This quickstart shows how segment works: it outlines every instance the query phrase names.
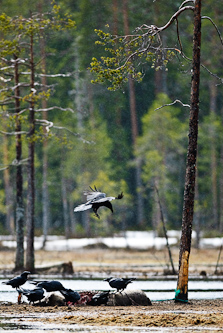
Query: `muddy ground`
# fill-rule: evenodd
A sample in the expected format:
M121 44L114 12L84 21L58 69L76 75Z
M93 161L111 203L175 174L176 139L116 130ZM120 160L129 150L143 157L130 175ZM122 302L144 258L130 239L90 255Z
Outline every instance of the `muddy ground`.
M187 303L175 303L174 301L152 302L152 306L121 306L117 307L109 306L100 306L96 307L90 306L36 306L38 305L0 303L0 317L5 317L16 318L20 323L27 322L33 323L38 322L49 324L53 324L55 328L59 325L84 325L107 327L113 326L130 327L160 328L187 329L190 331L223 331L223 300L220 299L216 300L191 300ZM145 279L148 275L162 275L168 266L168 256L166 251L135 251L99 249L86 249L73 252L53 252L37 251L35 256L37 268L49 267L46 273L54 273L53 266L65 262L72 262L74 270L74 274L82 274L89 273L93 276L95 272L99 273L103 270L109 274L115 273L123 276L128 266L130 272L142 273L142 275ZM218 249L198 250L192 249L190 260L190 274L199 276L201 272L205 271L208 277L214 276L218 255ZM0 270L2 274L9 273L14 264L14 251L0 251ZM173 260L177 270L178 265L178 249L172 249ZM217 272L221 272L221 259L220 267ZM44 270L41 270L41 274L44 274Z
M30 323L34 324L39 322L47 324L62 325L80 325L103 326L123 326L150 327L183 328L205 330L205 329L214 330L223 330L223 300L191 300L188 304L176 303L173 301L153 302L151 306L121 306L117 307L103 306L94 307L90 306L63 306L47 307L18 304L0 304L0 317L7 316L17 317L19 322Z

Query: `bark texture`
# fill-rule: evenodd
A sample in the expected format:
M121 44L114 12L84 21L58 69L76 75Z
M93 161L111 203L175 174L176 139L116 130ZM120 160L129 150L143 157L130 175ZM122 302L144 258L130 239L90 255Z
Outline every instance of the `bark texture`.
M34 216L35 194L35 189L34 162L35 140L34 136L35 132L35 119L34 100L31 96L30 102L29 123L30 127L29 134L28 157L29 157L28 166L28 181L27 204L27 240L26 263L26 269L30 271L30 272L34 272L35 268L34 249ZM31 33L30 44L30 70L31 74L30 79L30 85L31 91L35 91L34 86L34 76L35 68L34 64L33 41L33 36Z
M200 58L201 36L201 0L195 0L194 21L193 50L193 63L191 87L191 103L190 108L189 131L189 138L187 155L186 174L185 180L184 199L182 222L182 231L180 247L179 264L179 271L177 289L176 300L183 301L188 300L188 278L189 260L191 244L191 237L194 209L195 186L196 174L197 141L198 133L199 98L200 67Z
M16 221L16 253L15 266L15 270L22 270L24 267L24 216L23 193L23 180L22 165L20 164L22 157L22 141L21 134L16 134L16 156L17 164L16 171L16 213L15 217ZM16 132L21 133L21 122L19 117L20 107L20 101L19 74L19 70L18 59L15 55L15 87L16 85L15 92L15 111L17 116L16 119Z

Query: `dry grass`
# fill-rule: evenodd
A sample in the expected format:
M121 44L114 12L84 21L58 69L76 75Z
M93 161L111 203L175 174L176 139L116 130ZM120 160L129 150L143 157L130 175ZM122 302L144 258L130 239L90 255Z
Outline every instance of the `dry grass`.
M35 263L36 267L51 266L66 262L72 262L75 272L93 271L103 269L103 267L109 268L115 270L126 270L126 266L131 270L139 270L142 272L157 272L155 271L162 272L166 269L169 263L169 259L167 250L153 250L143 251L116 249L80 249L73 251L44 251L40 250L35 252ZM218 256L218 249L196 249L192 248L190 258L190 273L199 274L203 269L209 274L213 274L214 272ZM0 251L0 268L3 272L14 268L15 252L16 251L8 250L6 251ZM179 249L175 248L172 248L172 255L174 264L176 269L178 268L178 263Z

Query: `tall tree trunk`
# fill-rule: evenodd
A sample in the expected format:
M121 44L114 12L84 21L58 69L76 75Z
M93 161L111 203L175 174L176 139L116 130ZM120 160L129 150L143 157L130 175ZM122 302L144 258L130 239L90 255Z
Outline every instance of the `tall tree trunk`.
M217 175L217 165L216 146L216 142L215 131L213 127L215 125L211 123L210 126L210 133L211 157L211 170L212 190L211 189L212 197L212 223L214 227L214 228L218 229L219 228L218 217L218 206ZM209 81L210 101L210 109L211 119L214 121L216 117L216 108L217 90L216 81L217 80L213 79Z
M29 159L28 166L28 181L27 204L27 239L26 262L26 269L32 272L35 270L34 245L34 231L35 225L34 227L35 195L35 179L34 170L35 172L34 164L34 160L35 142L34 138L35 130L35 119L34 100L31 96L29 116L29 126L30 124L29 136L28 155ZM33 36L31 33L30 42L30 70L31 74L30 79L30 88L34 95L35 88L34 90L34 74L35 68L34 63L33 40Z
M49 194L47 181L48 173L48 164L47 145L48 147L47 134L46 128L44 125L43 129L44 135L45 137L43 143L43 176L42 189L42 193L43 225L43 242L42 247L44 250L46 243L48 234L49 224ZM46 55L45 48L46 50L45 39L43 32L41 35L40 42L40 49L42 61L42 66L41 70L44 75L41 76L41 82L43 89L43 91L46 91L47 81L47 79L45 75L46 73ZM45 110L47 109L47 101L46 99L42 99L41 104L42 104L42 108ZM39 1L37 6L40 13L42 13L42 10L43 0L42 0L40 1ZM47 112L48 111L43 111L43 120L47 120Z
M71 234L75 236L76 234L76 218L74 214L73 208L74 204L73 200L70 195L69 202L69 212L70 224Z
M81 80L80 73L80 54L78 48L78 42L76 42L75 45L75 92L76 90L75 99L75 103L77 111L77 124L78 132L82 133L83 129L83 116L82 111L83 107L83 103L86 102L83 97L85 93L84 94L83 81ZM86 211L81 215L81 219L86 235L90 235L90 222L89 213L90 212ZM91 96L92 90L91 92L91 87L89 87L89 94L87 98L90 100L89 105L93 105L93 103L91 103ZM84 166L81 161L80 170L84 175ZM83 189L82 187L83 191L86 185L83 178ZM87 87L86 91L87 89L88 91L88 85Z
M43 175L42 192L42 196L43 218L43 243L42 247L44 248L47 240L49 225L49 195L47 179L48 177L48 163L47 146L48 148L47 133L45 125L43 129L44 134L43 149ZM43 35L40 41L40 45L42 61L42 73L46 75L46 61L45 44L45 40ZM41 82L43 87L43 91L46 91L47 81L46 76L42 74L41 78ZM45 110L47 109L47 101L46 99L42 99L42 108ZM47 120L47 112L48 111L43 111L43 120ZM41 7L40 10L41 12Z
M43 174L42 193L42 197L43 217L43 243L42 247L44 248L47 240L49 225L49 196L47 180L48 172L48 165L47 146L47 139L45 139L43 143Z
M186 169L183 210L182 221L182 231L180 247L179 262L179 271L176 296L175 299L179 301L188 301L188 280L189 260L191 245L191 238L193 218L194 208L195 184L196 176L196 166L197 148L198 126L199 104L199 94L200 72L200 59L201 37L201 0L195 0L194 21L193 50L193 66L192 70L191 93L190 118L189 123L189 140L188 145Z
M223 232L223 143L221 142L220 159L220 178L219 182L220 188L220 205L219 222L219 231L222 232ZM221 123L223 127L223 107L221 110Z
M118 0L112 0L112 4L113 10L112 9L113 15L113 33L114 35L118 35Z
M138 135L138 126L137 117L136 102L135 85L134 81L131 76L130 74L129 77L129 97L130 107L131 123L132 139L133 147L135 148ZM135 182L136 186L137 204L137 224L138 226L143 225L144 221L144 212L142 192L141 169L141 163L139 159L136 164L135 171ZM124 34L129 36L128 8L128 0L123 0L123 10L124 30Z
M200 228L201 212L199 208L199 193L198 180L197 182L198 176L198 168L196 171L196 175L195 192L195 202L197 205L197 210L195 205L194 219L194 223L195 225L196 237L195 246L198 250L200 246L200 235L201 231Z
M19 74L19 70L18 59L15 55L15 87L16 85L15 94L15 101L16 123L16 127L15 131L19 133L16 136L16 158L17 162L16 173L16 253L15 266L15 270L22 270L24 267L24 216L23 193L23 177L21 161L22 157L22 140L20 132L21 132L21 122L19 117L20 107L20 101Z
M70 234L69 217L68 203L67 196L67 188L66 179L63 174L62 174L61 180L62 194L63 212L63 218L64 222L65 234L66 239L68 239L70 238ZM63 173L63 166L62 168L62 173Z
M11 234L13 234L14 230L14 225L13 206L13 192L12 187L10 183L10 173L9 168L5 168L3 172L4 185L5 193L5 197L6 217L6 221L5 226L7 231ZM8 144L8 140L6 135L3 135L3 163L5 166L10 164L9 163Z

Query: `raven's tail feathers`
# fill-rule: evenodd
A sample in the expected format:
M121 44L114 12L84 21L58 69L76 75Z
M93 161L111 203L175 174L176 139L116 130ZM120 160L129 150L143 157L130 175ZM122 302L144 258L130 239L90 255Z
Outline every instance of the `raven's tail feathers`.
M118 199L122 199L124 195L123 196L123 192L120 193L122 194L120 194L115 198Z

